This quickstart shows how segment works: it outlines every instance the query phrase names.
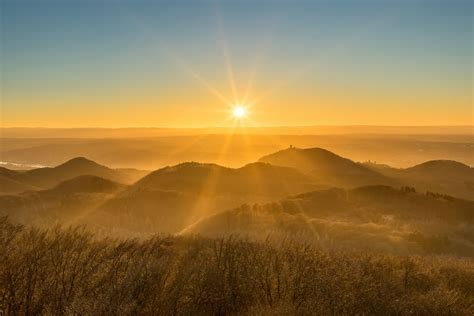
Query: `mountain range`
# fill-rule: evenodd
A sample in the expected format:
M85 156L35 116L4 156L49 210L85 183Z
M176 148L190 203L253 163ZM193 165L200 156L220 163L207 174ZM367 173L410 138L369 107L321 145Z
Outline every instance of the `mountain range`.
M40 168L24 171L11 170L4 168L0 168L0 180L2 184L0 187L0 193L17 193L29 190L35 190L52 188L64 181L77 177L85 175L92 175L117 182L128 184L132 183L144 176L148 172L134 169L112 169L102 165L83 157L76 157L58 166L51 168Z
M374 184L401 185L398 181L346 158L337 155L327 150L319 148L300 149L296 148L290 148L262 157L259 161L268 163L279 166L283 166L293 168L302 172L310 176L315 182L334 186L351 187Z
M264 204L245 205L206 217L191 225L181 232L182 236L197 234L212 238L236 235L260 239L265 239L269 237L300 238L306 242L315 243L324 248L351 250L355 249L401 253L452 253L466 255L474 255L474 202L429 193L421 194L408 189L397 189L386 186L367 186L354 189L326 189L300 194L275 202Z
M410 244L411 237L425 244L436 243L435 231L445 232L453 246L449 250L469 254L474 237L469 231L472 225L474 186L473 168L454 161L431 161L406 169L398 169L372 163L358 163L320 148L299 149L289 148L266 156L240 168L229 168L217 165L188 162L150 172L132 169L112 169L82 157L72 159L56 167L19 171L0 168L0 215L6 215L17 222L47 226L58 224L85 224L96 230L137 235L160 233L202 234L212 236L232 233L263 236L268 234L287 235L310 235L312 240L336 242L345 247L362 245L369 232L381 241L375 244L398 252L435 247Z
M461 198L470 199L474 199L474 168L459 162L447 160L433 160L409 168L403 169L392 168L386 165L379 165L371 163L363 164L368 168L393 179L397 179L400 182L417 188L418 190L436 192L450 195Z

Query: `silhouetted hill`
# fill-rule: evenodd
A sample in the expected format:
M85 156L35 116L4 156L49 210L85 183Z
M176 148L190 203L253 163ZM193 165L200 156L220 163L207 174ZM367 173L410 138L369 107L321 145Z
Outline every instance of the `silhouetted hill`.
M159 233L175 233L197 220L206 214L202 209L211 209L215 211L220 208L215 201L211 201L192 195L175 191L168 191L144 189L130 189L122 192L107 200L90 214L89 218L85 219L85 223L91 224L102 229L110 231L121 230L123 233L128 232L132 235L137 235Z
M89 175L84 175L68 180L64 181L59 184L49 191L59 194L86 193L114 193L119 191L125 188L126 186L122 184L109 180L95 176Z
M12 194L19 193L30 190L36 190L39 189L35 187L21 182L11 178L3 176L0 175L0 194Z
M300 193L316 188L311 183L310 179L294 169L274 166L264 163L253 163L237 169L228 168L213 164L189 163L184 163L176 166L163 168L151 173L123 192L108 200L94 212L94 222L137 231L175 233L202 217L218 211L237 206L247 202L261 202L284 197L290 194Z
M293 169L289 168L274 166L264 163L253 163L237 169L228 168L213 164L188 163L184 163L176 166L163 168L152 173L137 182L133 188L168 190L191 193L209 195L242 195L265 196L282 196L310 190L315 188L310 179L306 176Z
M20 182L0 176L0 184L4 190L6 181L10 188L10 192L4 192L10 194L0 196L0 215L6 215L15 221L25 224L35 224L48 226L58 223L66 223L76 219L79 223L84 223L83 219L91 212L115 193L125 188L125 185L89 174L72 177L76 174L89 173L101 174L111 177L120 178L121 174L84 158L77 158L55 168L36 169L24 172L14 172L9 174L25 182ZM49 189L45 190L24 183L28 181L47 187L64 178L68 179Z
M21 173L20 171L11 170L0 166L0 194L13 194L23 192L29 190L33 190L38 189L30 184L22 183L20 179Z
M115 182L94 176L84 175L63 182L51 189L43 190L31 190L21 193L13 195L0 195L0 216L7 216L16 222L24 224L35 224L48 227L55 224L66 224L70 223L81 224L88 223L88 215L116 193L122 190L126 186Z
M246 204L260 203L258 217L263 215L262 222L256 221L255 234L267 231L305 232L315 235L314 218L325 221L323 226L339 227L343 221L350 231L355 227L362 233L362 225L377 225L389 218L395 218L398 226L411 227L412 234L417 229L426 233L428 228L420 224L425 219L435 220L452 228L464 221L468 231L472 221L471 213L466 210L473 207L472 203L435 193L423 194L421 188L427 188L432 192L446 192L458 188L457 193L470 192L460 190L469 185L472 168L455 162L436 161L405 169L399 169L370 164L362 165L319 148L305 150L292 148L261 158L279 164L291 165L295 168L261 162L252 163L236 169L223 167L215 164L185 163L156 170L129 186L120 183L119 178L130 184L131 178L125 172L138 176L146 171L108 168L85 158L76 158L54 168L45 168L19 172L0 168L0 186L9 190L4 193L17 195L4 195L0 197L0 214L8 215L25 224L32 222L44 224L61 223L77 217L79 222L110 230L125 230L134 233L176 233L205 217ZM335 186L340 183L347 188L359 183L378 183L383 181L403 186L402 191L386 186L371 186L349 190L337 189L320 191L324 184ZM407 234L390 225L387 235L396 239ZM261 207L266 210L277 207L278 213L260 213ZM263 204L292 196L277 203ZM218 225L208 231L221 230ZM251 222L246 230L253 230ZM250 216L244 211L246 217L253 218L254 214ZM467 236L473 235L460 229ZM39 185L48 189L38 189ZM392 230L398 232L392 236ZM416 187L419 193L411 187Z
M295 148L289 148L260 158L259 161L266 162L275 165L295 168L309 175L317 182L336 186L347 187L375 184L398 185L396 181L380 174L375 171L365 167L348 159L344 158L324 149L318 148L301 149Z
M468 166L459 162L447 160L433 160L405 169L398 169L387 166L367 163L365 166L394 179L413 187L420 191L429 191L446 194L461 198L474 200L474 168Z
M143 170L132 168L116 168L118 169L113 169L115 170L125 174L131 179L131 183L135 182L149 174L151 172L148 170Z
M462 163L456 161L446 160L432 160L415 166L410 168L405 169L405 172L413 174L433 177L458 178L464 178L468 180L474 181L474 169Z
M134 180L128 175L120 171L115 170L99 164L83 157L79 157L70 160L54 168L42 168L30 170L23 173L20 176L21 181L43 188L50 188L55 186L61 182L70 179L83 175L92 175L114 181L121 183L130 183Z
M0 200L0 214L12 214L22 222L35 221L50 223L63 220L79 213L88 216L82 216L82 223L110 229L132 230L136 233L149 232L175 233L202 217L217 211L234 207L247 202L263 202L315 189L308 177L293 169L274 166L263 163L250 164L238 169L227 168L211 164L185 163L155 171L128 188L109 178L118 178L122 175L115 170L102 166L84 158L77 158L55 168L39 169L25 172L25 178L45 186L66 178L66 180L47 190L22 194L16 197L6 196ZM74 174L86 174L71 178ZM96 175L101 174L103 178Z
M351 249L380 250L400 253L417 252L440 253L456 253L466 255L474 255L474 202L434 194L421 194L407 190L399 190L386 186L368 186L349 190L331 189L305 193L276 202L266 204L244 205L238 208L216 214L203 219L185 229L181 234L197 234L214 237L234 234L248 236L255 238L265 238L269 235L296 238L300 237L306 240L319 243L326 247Z
M12 179L14 179L18 177L21 173L20 171L12 170L2 167L0 167L0 176L6 177Z

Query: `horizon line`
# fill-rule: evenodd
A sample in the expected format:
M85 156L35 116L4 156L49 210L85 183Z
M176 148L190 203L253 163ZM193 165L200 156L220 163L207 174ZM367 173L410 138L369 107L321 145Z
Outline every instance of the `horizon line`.
M254 126L212 126L192 127L176 126L178 127L156 126L142 126L144 127L134 126L107 127L95 126L71 127L55 127L33 126L0 126L0 129L166 129L171 130L175 129L180 130L185 130L220 129L231 129L235 128L242 129L251 129L274 128L316 128L339 127L361 127L396 128L431 128L435 127L446 128L474 128L474 124L470 125L463 124L461 125L381 125L359 124L339 125L333 124L335 125L276 125Z

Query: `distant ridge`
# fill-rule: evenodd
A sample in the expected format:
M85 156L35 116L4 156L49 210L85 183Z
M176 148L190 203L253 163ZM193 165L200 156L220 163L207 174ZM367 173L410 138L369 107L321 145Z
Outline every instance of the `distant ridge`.
M241 168L234 169L212 164L207 164L192 162L188 162L156 170L105 202L94 214L97 222L104 222L105 218L116 227L134 227L151 232L159 231L169 233L176 233L203 216L245 203L252 203L266 201L316 189L309 178L294 169L276 166L260 162L249 164Z
M30 190L37 190L38 188L31 185L26 184L14 179L0 175L0 194L14 194L24 192Z
M302 192L314 187L309 178L296 170L292 168L276 166L262 162L252 163L240 168L235 169L224 167L214 164L205 164L193 162L189 162L170 167L166 167L153 172L138 181L133 187L136 188L142 188L168 190L174 190L182 192L197 193L222 194L235 194L279 196L296 192Z
M351 160L337 155L327 150L320 148L311 148L305 149L293 148L289 148L260 158L259 161L266 162L274 165L294 168L311 176L316 181L332 185L346 187L352 187L364 185L375 184L398 185L396 181Z
M20 172L15 170L11 170L3 167L0 167L0 176L3 176L8 178L13 179L17 177L22 173Z
M438 175L442 174L444 176L458 176L462 175L467 176L472 176L474 181L474 168L460 162L455 161L451 160L431 160L405 169L405 171L410 172L414 172L429 173L433 175L433 173Z
M474 168L460 162L449 160L432 160L404 169L393 168L389 166L370 163L363 164L368 168L375 170L380 173L397 180L409 186L415 187L420 191L429 191L451 195L455 197L474 200Z
M106 179L97 176L89 175L83 175L62 182L50 190L56 193L68 194L75 193L114 193L126 187L125 185Z
M398 253L404 253L408 244L422 253L452 251L433 234L432 228L428 223L451 225L443 231L445 240L449 240L450 246L460 254L467 255L473 254L474 246L471 234L458 234L452 229L458 225L472 225L474 221L474 202L433 194L423 194L404 189L397 189L387 186L378 185L347 189L334 188L309 192L286 198L282 200L264 204L244 205L203 218L181 231L182 235L200 235L213 238L235 235L266 240L268 236L295 239L301 238L306 241L341 249L362 249L383 250Z
M264 203L267 211L276 207L277 213L269 222L274 222L273 229L289 217L295 220L293 229L303 222L311 232L312 223L307 223L304 217L313 215L336 216L336 222L341 210L350 209L354 217L349 220L361 220L359 205L371 211L363 216L375 215L379 221L384 221L376 211L385 210L389 216L402 211L403 215L412 216L411 209L427 217L434 208L440 208L436 215L451 221L450 215L470 204L455 199L461 195L471 200L474 186L472 179L472 168L458 162L441 160L431 161L406 169L397 169L384 165L360 164L321 148L298 149L289 148L261 158L259 162L250 163L239 168L231 168L209 163L186 162L153 171L134 183L132 179L147 172L134 169L111 169L84 157L77 157L53 168L43 168L27 171L16 171L0 168L0 187L9 189L0 196L0 214L6 214L28 224L28 219L34 218L43 223L52 223L77 215L89 224L94 224L106 229L115 228L150 232L177 233L202 218L243 205L251 206ZM228 216L229 221L251 219L253 214L241 209L238 217ZM269 219L266 215L255 222L255 231ZM278 203L283 198L291 203ZM307 207L308 212L300 212Z
M131 180L127 175L123 173L99 164L84 157L76 157L56 167L50 168L40 168L27 171L21 174L20 179L23 181L36 186L46 188L51 188L64 181L73 178L83 175L93 175L117 182L126 183L130 182Z
M14 194L19 193L30 190L35 190L40 189L34 186L27 183L22 182L21 179L22 172L8 169L0 166L0 194Z

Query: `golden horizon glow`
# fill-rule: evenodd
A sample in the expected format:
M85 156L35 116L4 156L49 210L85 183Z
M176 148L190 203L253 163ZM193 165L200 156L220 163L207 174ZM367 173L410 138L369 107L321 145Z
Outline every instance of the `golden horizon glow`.
M433 19L425 21L432 32L412 32L412 28L402 28L394 41L389 38L395 35L390 27L388 34L389 45L378 45L385 39L378 30L386 26L389 15L367 20L363 25L347 10L351 33L330 27L330 19L316 19L327 9L329 14L337 11L325 7L320 10L304 10L304 6L283 5L254 7L238 3L240 9L235 11L226 4L211 6L169 6L169 12L153 5L124 8L119 20L112 14L102 37L89 34L89 24L83 29L76 21L103 24L104 20L98 14L86 14L93 6L78 10L73 6L63 8L70 19L43 19L54 9L45 4L30 16L22 7L5 5L7 18L2 34L10 45L4 45L5 62L0 80L0 127L86 128L91 127L116 128L129 127L204 128L220 127L350 125L395 126L473 126L472 89L468 33L458 31L470 23L469 15L448 20L444 10L433 12ZM300 24L297 19L274 19L268 10L286 14L287 9L305 17ZM163 18L167 15L188 17L178 21L183 27L173 27L176 21ZM322 36L313 36L312 29L333 30ZM447 41L440 52L436 45L441 36ZM154 22L162 10L164 14L160 26ZM72 29L81 41L70 41ZM391 45L405 38L407 45ZM116 47L129 47L118 54ZM295 30L301 30L301 36L292 36ZM240 22L244 16L249 22L244 25ZM320 5L316 3L307 5L315 9ZM57 34L49 29L65 30ZM195 17L194 9L203 11ZM286 27L280 28L278 23L287 23ZM446 32L438 33L442 24ZM80 21L74 17L82 13ZM409 30L406 37L399 35ZM276 47L287 47L282 52ZM209 23L202 23L203 16ZM255 32L256 25L262 32ZM373 47L384 47L380 51Z

